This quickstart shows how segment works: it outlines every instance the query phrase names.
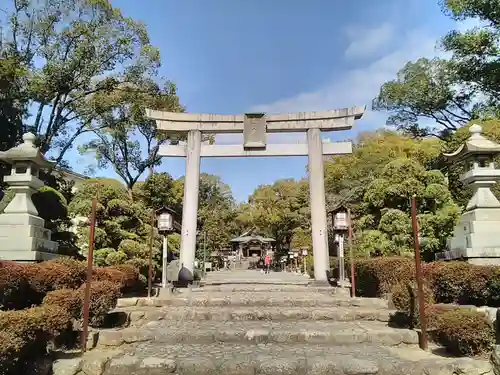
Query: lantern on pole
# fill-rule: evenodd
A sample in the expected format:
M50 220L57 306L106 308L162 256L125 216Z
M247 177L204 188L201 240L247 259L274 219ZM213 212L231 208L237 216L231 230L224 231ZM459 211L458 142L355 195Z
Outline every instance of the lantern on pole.
M348 212L347 208L341 205L331 212L332 218L333 228L335 235L335 241L337 244L337 253L339 265L338 286L346 286L348 283L345 276L344 246L345 234L349 231Z
M301 247L301 251L303 258L304 274L307 275L307 261L308 249L307 247L303 247L302 249Z
M173 231L174 219L175 211L167 207L164 207L156 211L157 223L157 228L159 233L163 235L162 258L162 287L165 288L167 287L167 273L168 251L168 234Z

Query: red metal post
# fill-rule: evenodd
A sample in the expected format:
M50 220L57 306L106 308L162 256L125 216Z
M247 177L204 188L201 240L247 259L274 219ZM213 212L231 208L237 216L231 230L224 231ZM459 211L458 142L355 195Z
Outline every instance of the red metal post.
M83 307L83 324L81 338L81 347L83 352L86 352L86 347L88 334L89 314L90 300L91 286L93 266L93 256L94 242L96 214L97 199L93 197L92 204L90 222L90 229L88 250L87 259L87 273Z
M152 278L153 274L152 265L153 247L154 239L154 233L155 221L156 215L154 210L152 211L151 224L151 233L150 244L149 255L148 276L148 298L151 298L152 290Z
M353 250L352 238L353 236L352 230L351 213L350 209L347 210L348 230L348 243L350 255L351 277L351 295L354 299L355 295L356 285L355 272L355 268Z
M425 301L423 287L423 281L421 267L420 245L419 240L419 231L417 219L416 199L414 195L411 200L411 214L414 242L415 256L416 276L418 291L419 310L421 331L421 335L420 348L426 351L428 347L427 324L425 309Z

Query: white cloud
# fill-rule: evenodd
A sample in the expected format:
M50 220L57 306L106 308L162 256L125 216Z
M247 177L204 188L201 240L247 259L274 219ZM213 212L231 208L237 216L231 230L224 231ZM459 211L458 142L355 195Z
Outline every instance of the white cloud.
M344 53L345 58L361 58L371 56L385 47L393 40L395 30L393 24L386 22L376 27L361 29L357 26L351 26L346 29L346 34L349 41L349 44Z
M380 88L383 83L395 77L397 72L403 67L406 62L423 57L432 57L438 55L436 44L437 36L430 35L423 30L415 29L404 34L390 52L378 59L364 66L335 74L326 84L314 91L300 93L295 96L277 101L273 103L258 105L250 110L255 111L260 111L268 113L279 113L328 110L346 107L367 105L367 111L356 127L357 131L382 126L385 122L387 114L369 111L372 99L377 95ZM355 43L361 44L365 42L361 40Z

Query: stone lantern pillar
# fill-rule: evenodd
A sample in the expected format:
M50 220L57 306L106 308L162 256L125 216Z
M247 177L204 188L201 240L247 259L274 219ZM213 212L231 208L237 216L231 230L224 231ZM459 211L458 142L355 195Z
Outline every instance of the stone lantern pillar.
M500 145L482 136L482 127L478 125L472 125L469 130L471 135L461 147L453 153L443 155L451 162L465 162L466 170L460 178L463 183L472 187L473 195L467 205L458 225L455 227L453 237L448 240L448 251L436 255L436 259L464 259L471 263L484 265L491 264L500 264L500 237L498 233L500 226L500 203L490 189L500 178L500 170L495 167L494 158L500 154Z
M31 199L31 195L44 184L39 178L39 170L51 166L50 162L45 159L43 155L34 144L36 137L31 133L25 133L23 137L23 143L5 152L0 152L0 160L12 165L11 174L4 177L4 181L9 185L9 189L16 194L0 216L0 259L28 262L47 260L57 256L58 243L51 240L51 232L44 227L44 220L38 216L38 212Z

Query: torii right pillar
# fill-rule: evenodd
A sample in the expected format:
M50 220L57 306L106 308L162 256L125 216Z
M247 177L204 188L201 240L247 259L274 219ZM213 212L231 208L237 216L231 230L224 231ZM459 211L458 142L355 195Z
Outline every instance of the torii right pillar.
M326 206L324 179L323 146L320 128L307 129L308 160L309 178L310 206L311 214L312 237L314 262L314 276L316 281L321 282L328 281L327 272L330 268L329 263L328 238Z

